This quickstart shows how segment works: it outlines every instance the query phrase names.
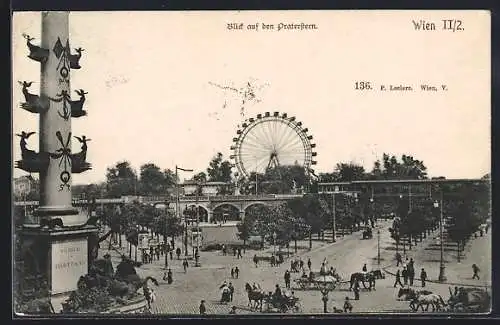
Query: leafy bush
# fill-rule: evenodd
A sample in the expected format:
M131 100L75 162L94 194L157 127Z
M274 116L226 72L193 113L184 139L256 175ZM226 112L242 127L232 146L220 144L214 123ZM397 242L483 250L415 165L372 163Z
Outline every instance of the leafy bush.
M96 312L101 312L109 308L115 301L115 300L108 292L107 288L103 287L95 287L93 288L81 288L71 293L70 298L63 304L63 313L69 313L80 312L84 311L89 312L95 311Z

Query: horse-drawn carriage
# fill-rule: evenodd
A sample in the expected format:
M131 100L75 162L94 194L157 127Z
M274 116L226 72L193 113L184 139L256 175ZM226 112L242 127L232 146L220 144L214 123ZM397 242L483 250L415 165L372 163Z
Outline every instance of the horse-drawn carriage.
M265 307L264 312L274 312L285 313L290 312L299 313L302 311L302 307L300 303L298 298L294 296L289 292L284 292L281 296L267 295L264 299Z
M368 227L363 231L362 235L362 239L372 239L373 237L373 233L371 228L369 227Z
M448 301L448 305L449 311L454 312L479 313L489 312L491 307L491 297L489 293L485 290L478 288L466 288L462 287L456 289L453 294L450 287L450 298Z
M324 288L328 288L330 290L334 290L339 282L340 282L340 278L338 276L326 275L319 275L321 276L316 276L312 278L308 277L304 277L298 278L294 280L300 289L305 290L312 289L316 289L320 290Z

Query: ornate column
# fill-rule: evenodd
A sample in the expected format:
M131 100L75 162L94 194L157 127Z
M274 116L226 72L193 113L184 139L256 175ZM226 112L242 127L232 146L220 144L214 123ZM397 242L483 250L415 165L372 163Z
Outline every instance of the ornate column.
M71 188L72 181L71 176L71 142L72 138L71 127L71 108L68 100L71 92L70 85L70 66L69 59L70 55L69 38L69 12L42 12L42 47L49 50L47 61L41 65L41 81L40 96L49 98L50 106L47 111L40 113L40 132L39 143L40 151L52 153L46 170L40 171L40 206L38 210L39 216L63 216L77 214L77 210L72 207L71 201L72 197Z
M28 89L33 83L26 81L20 82L25 100L20 107L30 112L40 115L39 134L39 152L27 149L27 139L36 132L19 132L22 159L16 162L16 167L31 173L40 173L40 200L39 207L34 213L40 217L39 222L32 224L24 223L21 233L23 245L27 250L37 248L41 251L31 258L42 264L42 270L24 270L16 276L23 278L33 277L37 282L47 281L54 308L61 304L53 302L63 298L69 292L76 289L77 280L88 271L88 265L96 251L98 238L95 218L88 218L87 214L78 212L72 205L72 173L80 173L92 168L86 161L87 142L91 140L83 136L73 136L71 130L71 118L77 118L87 115L83 108L86 93L82 88L76 91L80 99L71 101L70 74L71 69L80 69L79 62L83 49L79 48L75 49L78 54L71 54L69 39L69 12L42 12L42 34L41 47L30 43L34 38L24 34L29 52L28 58L40 63L40 95L29 93ZM71 145L72 138L76 138L82 145L80 153L72 154Z

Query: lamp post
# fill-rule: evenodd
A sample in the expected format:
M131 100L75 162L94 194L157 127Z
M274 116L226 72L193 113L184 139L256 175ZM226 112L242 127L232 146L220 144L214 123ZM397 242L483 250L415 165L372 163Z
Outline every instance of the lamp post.
M323 305L323 312L325 313L329 312L327 310L327 305L329 298L328 296L329 292L329 291L325 284L325 287L321 289ZM326 280L324 280L325 282L326 285Z
M402 241L403 247L403 255L407 256L406 255L406 245L405 238L403 238L399 237L404 240ZM400 199L400 203L402 202L403 196L401 193L399 197ZM400 215L400 219L402 223L402 219ZM399 233L400 234L401 234L400 230Z
M378 228L377 233L378 244L377 247L377 260L379 266L380 264L380 231Z
M199 256L200 238L201 234L200 231L199 222L200 218L199 211L200 209L198 205L199 203L199 188L200 184L196 183L196 188L197 186L196 193L196 221L197 219L196 226L197 227L196 234L197 234L196 241L195 263L196 268L202 266L199 262Z
M376 219L375 216L374 205L373 190L372 188L372 195L369 201L370 201L371 211L373 221L377 220Z
M443 194L441 189L441 193L440 202L436 200L434 203L434 207L436 208L440 207L440 265L438 281L442 282L446 281L445 271L444 258L444 250L443 229Z
M168 224L168 220L167 222L168 216L169 202L167 199L165 202L166 207L165 210L165 219L164 234L163 239L164 243L163 243L165 250L164 248L165 260L165 270L168 270L168 258L169 250L171 249L167 243L167 239L168 229L167 230ZM166 249L169 248L168 250Z
M273 239L273 247L274 255L276 255L276 241L277 235L275 231L274 231L272 235Z
M179 212L179 189L178 174L178 170L189 172L193 172L193 170L191 169L186 169L179 167L176 164L175 168L175 172L176 198L176 218L180 219ZM187 227L186 216L184 216L184 246L185 256L188 256L187 241Z
M335 243L336 241L336 206L335 195L336 189L335 192L332 193L332 242Z

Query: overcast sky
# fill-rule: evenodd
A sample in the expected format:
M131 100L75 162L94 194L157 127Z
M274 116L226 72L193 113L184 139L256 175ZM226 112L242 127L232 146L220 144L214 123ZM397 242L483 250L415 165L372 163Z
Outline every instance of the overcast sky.
M246 118L268 111L285 112L303 122L317 145L317 172L332 171L336 163L353 161L371 170L373 162L385 152L398 155L409 154L425 162L430 176L445 176L449 178L479 178L490 171L490 33L489 16L483 12L462 12L453 16L463 20L466 29L460 33L438 31L416 32L411 19L426 19L440 23L443 13L381 12L289 12L107 12L97 13L75 12L70 14L70 42L72 48L83 47L82 70L71 70L71 87L88 91L85 107L89 116L72 120L73 134L91 137L87 159L94 166L91 171L74 175L74 184L97 182L105 179L106 168L122 160L128 160L136 170L142 163L153 162L165 169L179 167L205 170L211 157L218 151L229 157L232 140L241 121L240 99L237 94L214 87L209 82L241 88L248 82L264 86L256 94L261 102L251 101L245 105ZM38 116L20 109L18 104L24 100L17 80L36 81L29 91L39 94L40 65L27 58L28 51L22 33L35 37L34 43L39 45L41 30L41 13L15 13L13 21L13 132L38 131ZM225 28L228 22L277 24L281 22L316 23L318 30L288 31L230 31ZM370 91L364 92L353 90L356 80L370 80L377 88L381 84L410 85L416 89L412 93ZM448 92L426 93L419 91L420 83L447 84ZM28 147L38 151L38 134L28 139ZM14 137L14 160L20 159L19 138ZM14 177L26 174L23 170L14 170ZM73 151L78 152L79 145L74 138ZM191 174L185 173L180 178L189 178Z

